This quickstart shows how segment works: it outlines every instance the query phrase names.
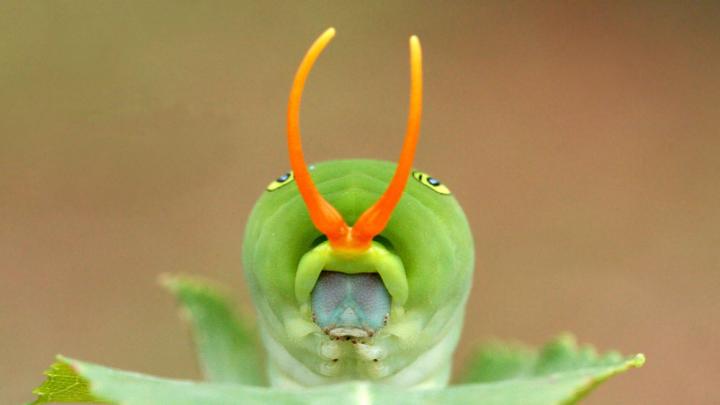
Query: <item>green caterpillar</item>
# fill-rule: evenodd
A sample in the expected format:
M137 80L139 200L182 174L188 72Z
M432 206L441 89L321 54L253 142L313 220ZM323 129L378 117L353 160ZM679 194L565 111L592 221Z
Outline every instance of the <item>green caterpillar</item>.
M335 34L331 27L315 41L300 65L291 91L288 109L288 146L292 170L271 183L253 209L246 229L243 256L246 277L258 312L262 342L267 351L269 378L274 387L311 386L356 379L364 379L406 387L441 387L448 383L453 352L459 339L474 266L474 256L472 236L463 211L446 186L427 174L411 169L419 132L422 98L421 48L417 37L410 37L411 80L410 109L406 136L398 163L369 160L349 160L331 161L308 167L303 157L299 127L299 107L304 83L315 60Z

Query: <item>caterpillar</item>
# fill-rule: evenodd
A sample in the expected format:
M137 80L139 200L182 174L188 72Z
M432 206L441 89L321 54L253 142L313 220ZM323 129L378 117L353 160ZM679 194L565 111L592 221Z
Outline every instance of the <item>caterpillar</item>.
M419 38L410 37L410 103L406 133L398 163L373 160L335 160L308 166L303 155L299 122L299 112L304 85L313 65L336 32L331 27L317 38L305 55L296 73L290 93L287 112L287 140L291 170L270 183L253 208L246 227L243 248L244 274L257 310L261 341L267 353L269 380L274 387L305 387L359 379L406 387L441 387L447 385L451 368L451 359L460 335L474 268L473 239L465 214L447 186L427 173L413 169L413 161L419 137L422 111L422 53Z

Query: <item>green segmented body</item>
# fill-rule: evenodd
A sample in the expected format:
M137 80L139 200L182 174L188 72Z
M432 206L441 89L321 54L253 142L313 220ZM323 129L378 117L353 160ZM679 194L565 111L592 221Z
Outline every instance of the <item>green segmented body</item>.
M308 386L354 379L367 379L407 386L445 386L449 375L450 361L463 323L464 305L470 289L474 258L472 237L463 211L453 196L436 191L424 176L412 176L389 222L374 244L380 254L363 265L358 257L332 258L333 268L322 269L343 272L375 272L372 266L384 267L389 260L399 259L406 278L407 299L400 306L396 298L387 323L372 336L360 339L337 340L327 334L314 322L308 303L296 295L298 268L304 256L319 256L323 261L324 237L311 222L307 209L292 179L270 191L264 192L254 208L247 225L243 250L244 270L258 313L263 342L267 350L271 382L277 386ZM367 160L343 160L320 163L311 169L312 178L321 194L341 213L348 223L352 223L383 194L395 170L395 163ZM401 291L382 276L388 291Z

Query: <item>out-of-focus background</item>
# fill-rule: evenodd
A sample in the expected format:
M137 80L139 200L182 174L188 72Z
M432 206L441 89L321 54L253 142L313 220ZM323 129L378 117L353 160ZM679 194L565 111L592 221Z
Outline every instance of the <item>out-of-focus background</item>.
M478 263L458 364L476 343L496 336L539 344L564 331L574 331L581 341L626 353L645 352L647 365L608 383L589 398L589 404L706 403L718 401L720 303L720 5L716 2L643 2L616 4L543 4L531 2L369 2L360 4L317 2L3 2L0 6L0 404L27 401L56 353L122 368L172 377L198 378L187 329L178 321L173 299L156 284L160 273L193 273L217 279L234 290L246 314L252 314L240 264L243 227L252 205L268 182L288 169L283 126L287 95L294 70L310 42L329 25L339 33L310 76L301 118L309 161L354 157L394 160L400 149L406 118L408 84L407 37L418 33L425 51L425 115L416 166L446 181L465 208L475 234Z

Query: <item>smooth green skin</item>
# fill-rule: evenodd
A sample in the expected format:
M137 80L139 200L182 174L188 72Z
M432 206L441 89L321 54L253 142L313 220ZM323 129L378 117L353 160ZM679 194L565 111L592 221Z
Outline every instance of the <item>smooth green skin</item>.
M391 262L395 256L400 259L407 277L407 298L403 305L394 305L388 324L369 340L356 344L331 340L312 320L308 304L296 296L296 276L301 258L314 248L323 250L322 235L313 225L294 181L271 192L264 192L252 212L246 230L243 252L245 274L258 312L263 342L268 352L271 383L281 386L306 386L353 379L366 379L419 386L437 386L447 383L451 356L461 329L465 303L470 289L474 262L473 241L465 215L453 196L440 194L410 176L403 195L380 238L376 238L380 249L392 254L380 254ZM310 170L319 192L340 212L347 223L351 224L382 195L394 173L395 163L368 160L345 160L320 163ZM344 258L344 269L332 269L338 271L357 272L360 265L352 265L353 258ZM369 259L359 255L358 261ZM378 266L388 262L380 259Z

